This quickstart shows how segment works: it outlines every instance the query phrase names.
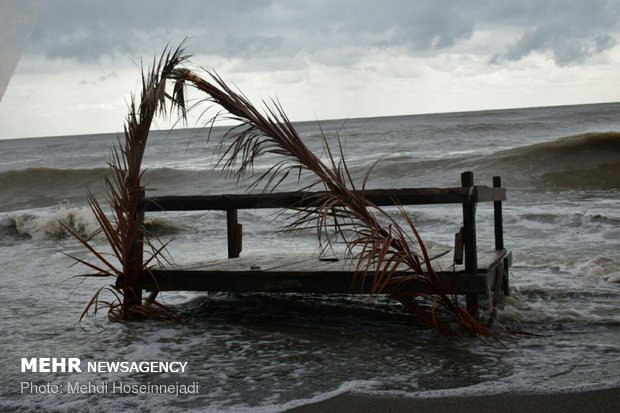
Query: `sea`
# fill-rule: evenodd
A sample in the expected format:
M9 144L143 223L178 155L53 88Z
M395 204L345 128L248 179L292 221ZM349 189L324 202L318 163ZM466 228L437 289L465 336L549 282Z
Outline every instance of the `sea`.
M102 187L117 134L47 137L0 141L0 411L146 411L277 412L349 392L402 397L429 397L527 392L561 392L620 387L620 103L320 121L295 124L306 144L320 153L322 136L334 146L340 137L348 168L359 181L376 161L367 185L374 188L437 187L460 186L460 173L473 170L477 185L491 185L493 176L500 176L508 194L503 206L505 247L513 252L509 295L501 306L493 329L505 337L501 345L491 346L469 336L446 339L386 298L349 295L239 294L173 292L160 294L161 301L177 313L180 321L108 322L104 308L95 319L78 320L94 294L114 280L79 276L91 272L68 255L89 259L89 253L62 228L61 221L85 236L98 228L85 200L89 190L105 201ZM245 193L253 178L237 181L218 166L218 141L226 128L197 128L151 132L144 160L144 181L149 196ZM226 258L225 212L149 212L146 223L168 246L168 256L176 266ZM317 236L310 231L294 234L280 232L290 217L275 210L239 211L244 230L243 257L287 255L293 259L318 251ZM460 205L406 207L424 240L436 251L449 250L463 219ZM188 363L183 373L86 371L87 362L124 362L158 361ZM199 385L196 394L174 394L140 390L125 392L68 391L68 382L95 385L121 383L135 385ZM22 372L21 359L42 358L80 358L83 372ZM480 204L476 213L479 249L493 249L492 205ZM307 184L305 177L284 181L279 190L294 190ZM255 173L265 171L275 158L266 157L255 164ZM91 242L106 252L105 239L96 235ZM56 385L61 391L51 395L48 387Z

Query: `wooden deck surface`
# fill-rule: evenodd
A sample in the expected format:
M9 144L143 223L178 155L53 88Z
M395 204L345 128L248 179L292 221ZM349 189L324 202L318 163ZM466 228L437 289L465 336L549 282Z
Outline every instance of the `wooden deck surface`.
M144 274L140 284L147 291L167 291L176 290L199 291L258 292L288 292L327 293L369 293L373 280L374 274L368 274L363 285L359 284L359 278L355 277L355 261L339 259L335 260L331 257L320 258L316 256L255 256L248 255L237 258L214 261L205 261L189 266L154 270L149 274ZM478 274L465 274L463 266L453 266L451 254L445 255L433 262L433 268L440 278L445 293L453 294L484 294L487 289L487 277L508 254L505 250L484 253L479 251ZM398 286L400 290L431 292L427 286L416 280L409 280ZM405 276L406 272L398 272L398 276Z

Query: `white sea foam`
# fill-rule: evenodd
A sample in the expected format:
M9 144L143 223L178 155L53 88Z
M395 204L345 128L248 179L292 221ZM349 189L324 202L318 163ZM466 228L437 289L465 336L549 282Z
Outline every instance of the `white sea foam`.
M9 213L4 219L10 226L14 224L14 229L18 234L30 236L33 240L58 239L64 239L69 237L70 233L65 226L80 235L87 236L96 232L98 228L96 220L91 210L86 207L66 207L62 206L51 210L35 210L28 212L23 212Z

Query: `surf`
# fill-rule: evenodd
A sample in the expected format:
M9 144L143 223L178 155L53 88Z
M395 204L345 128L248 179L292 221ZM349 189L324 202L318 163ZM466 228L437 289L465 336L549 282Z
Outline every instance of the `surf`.
M504 175L519 177L537 187L574 189L620 189L620 132L611 131L607 132L591 132L563 137L552 141L533 144L502 151L477 162L482 167L489 170L502 171Z

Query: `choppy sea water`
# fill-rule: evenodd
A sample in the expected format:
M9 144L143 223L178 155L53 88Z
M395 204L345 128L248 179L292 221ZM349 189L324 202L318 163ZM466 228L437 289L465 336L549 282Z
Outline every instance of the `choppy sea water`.
M413 395L474 394L514 391L557 391L620 386L620 378L620 134L620 104L593 105L321 122L327 138L340 134L351 170L360 178L377 158L382 158L369 180L372 187L458 186L461 171L473 170L478 184L490 184L492 175L501 175L509 196L504 206L505 246L512 251L511 292L499 314L498 329L517 332L504 348L491 348L471 339L445 340L406 313L380 299L334 296L168 293L161 297L182 316L179 323L152 322L113 325L101 317L96 326L89 322L77 323L82 310L96 290L109 281L72 277L85 272L64 254L87 256L80 246L63 232L59 219L88 234L96 225L85 204L85 188L100 189L114 135L74 136L0 141L0 301L2 308L0 347L2 410L97 410L138 408L172 411L277 411L349 391ZM152 133L145 160L147 192L152 195L242 192L246 186L220 174L213 154L217 131L208 142L202 129ZM217 212L155 213L147 218L164 240L171 239L170 254L178 265L226 256L225 214ZM188 362L186 374L125 373L21 373L21 357L78 357L85 361L131 361L156 360ZM293 237L273 231L284 222L275 210L239 211L244 228L244 255L299 254L316 250L316 239L310 233ZM20 383L90 382L122 381L128 383L200 383L199 395L137 394L21 394ZM408 207L424 238L441 250L450 248L462 220L459 206ZM477 213L479 247L493 246L491 206L480 205ZM319 124L305 122L297 126L311 147L320 148ZM285 182L281 190L296 189L297 182ZM273 159L266 159L257 169L265 168Z

